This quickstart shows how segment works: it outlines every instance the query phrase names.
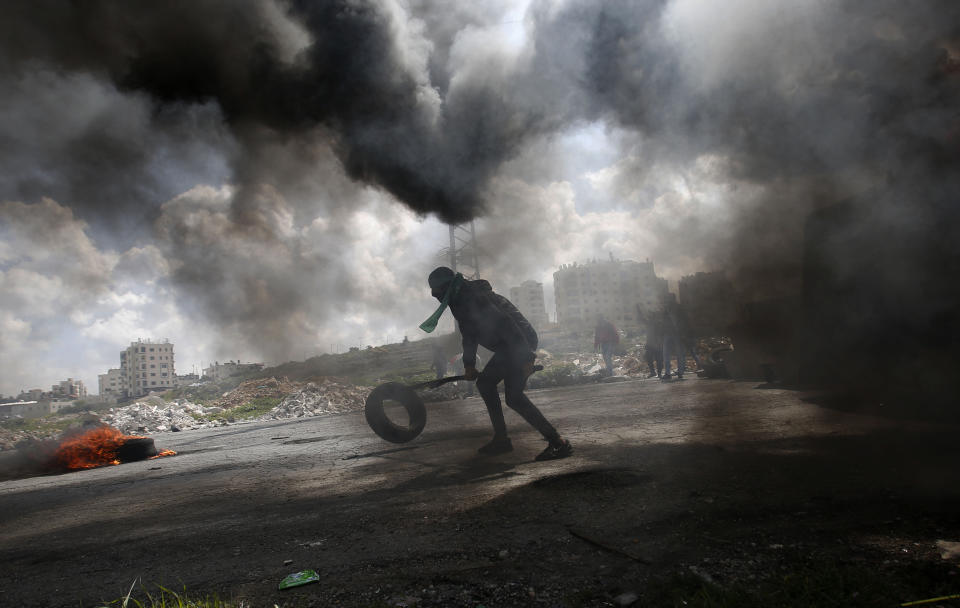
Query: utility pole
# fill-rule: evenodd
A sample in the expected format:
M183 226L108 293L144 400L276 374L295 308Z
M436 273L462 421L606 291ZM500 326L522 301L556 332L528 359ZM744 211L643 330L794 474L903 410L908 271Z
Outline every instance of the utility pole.
M441 251L441 255L448 258L450 268L463 274L466 279L478 279L480 275L478 248L476 242L476 233L474 223L472 219L468 224L449 225L449 247Z
M476 241L476 232L473 220L466 224L449 224L449 246L440 251L440 259L446 258L451 269L455 272L460 272L466 279L475 280L480 278L478 247ZM454 320L454 330L457 336L457 342L460 341L460 333L458 324Z

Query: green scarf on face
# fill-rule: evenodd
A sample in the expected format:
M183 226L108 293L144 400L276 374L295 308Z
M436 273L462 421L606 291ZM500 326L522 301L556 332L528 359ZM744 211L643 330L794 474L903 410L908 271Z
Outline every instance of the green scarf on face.
M461 273L456 273L448 286L439 306L433 314L419 326L424 332L430 333L435 330L442 315L448 306L451 299L455 297L458 293L464 280Z

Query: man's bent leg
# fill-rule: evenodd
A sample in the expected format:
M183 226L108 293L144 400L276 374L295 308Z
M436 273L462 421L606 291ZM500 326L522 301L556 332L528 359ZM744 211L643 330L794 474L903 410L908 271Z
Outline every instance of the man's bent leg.
M557 440L561 437L553 426L523 392L527 379L519 369L507 374L504 380L505 386L505 397L507 405L523 417L525 421L541 433L547 440L552 442Z
M495 438L505 438L507 433L501 401L496 387L503 378L503 373L501 366L502 357L494 355L485 367L476 382L477 389L487 408L494 431Z
M569 442L561 437L554 427L549 423L540 411L523 392L527 377L522 368L518 365L508 370L504 380L507 405L519 413L526 422L538 430L549 443L545 449L534 458L538 461L549 460L569 457L573 452L573 448Z

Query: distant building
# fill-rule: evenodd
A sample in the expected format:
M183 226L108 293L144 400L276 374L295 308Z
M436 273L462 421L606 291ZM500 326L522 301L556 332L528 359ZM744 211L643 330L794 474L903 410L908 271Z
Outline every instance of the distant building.
M49 399L50 395L44 393L43 389L35 388L20 393L17 397L17 401L24 402L28 402L32 401L35 402L44 399L45 397Z
M58 400L82 399L87 397L87 390L82 381L70 378L53 385L51 391L52 398Z
M203 375L205 379L215 381L220 381L232 376L261 370L265 365L261 363L241 363L239 360L235 362L233 360L223 364L216 362L203 370Z
M679 282L679 301L685 311L694 335L704 336L713 335L726 335L737 314L737 303L735 291L732 282L721 272L699 272L683 277Z
M542 328L548 324L549 320L546 312L543 287L542 283L529 280L524 282L519 286L510 288L510 300L536 329Z
M191 385L202 381L199 375L195 373L189 373L191 374L177 375L176 380L178 386L182 387Z
M593 326L598 315L602 315L617 326L630 326L639 324L637 313L638 306L646 312L658 309L664 296L669 292L667 280L656 276L652 261L638 262L627 260L617 260L611 259L578 264L564 265L554 273L554 286L557 311L557 324L567 328Z
M126 379L122 370L118 368L111 369L105 374L98 375L98 392L101 397L119 397L127 395Z
M174 345L167 340L156 342L138 340L132 343L126 350L121 352L121 371L124 381L125 396L136 397L148 394L152 391L163 391L176 387Z

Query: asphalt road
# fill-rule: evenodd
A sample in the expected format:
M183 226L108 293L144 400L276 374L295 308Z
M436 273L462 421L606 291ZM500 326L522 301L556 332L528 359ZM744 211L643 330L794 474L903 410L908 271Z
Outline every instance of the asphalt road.
M716 495L722 501L725 487L756 498L760 491L749 475L711 470L721 462L715 454L742 454L745 463L802 457L814 443L894 432L942 436L943 426L823 408L798 391L758 388L756 383L693 379L669 383L646 380L533 391L530 397L576 448L573 458L539 464L532 459L545 444L516 414L506 413L516 451L489 459L475 453L491 432L485 410L479 398L430 405L426 431L410 444L389 444L374 436L359 413L154 435L157 447L177 450L178 456L72 473L0 482L0 606L91 606L123 596L135 581L203 593L213 591L271 605L296 598L307 605L324 605L323 594L333 587L379 591L386 581L415 581L440 569L455 573L482 567L520 550L518 538L531 546L566 537L565 530L595 522L590 510L627 510L618 521L643 521L650 536L656 534L656 523L689 511L690 496ZM601 471L608 476L594 498L581 491L576 508L538 507L536 500L564 501L571 488L591 488L585 474ZM307 567L319 571L322 585L280 593L275 586L287 574ZM636 563L672 563L683 557L652 540ZM643 503L600 499L611 484L642 487ZM763 488L797 485L765 464ZM940 485L951 466L931 474ZM534 511L517 511L520 499ZM915 484L905 472L902 484Z

